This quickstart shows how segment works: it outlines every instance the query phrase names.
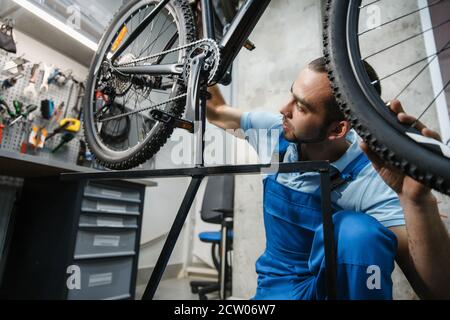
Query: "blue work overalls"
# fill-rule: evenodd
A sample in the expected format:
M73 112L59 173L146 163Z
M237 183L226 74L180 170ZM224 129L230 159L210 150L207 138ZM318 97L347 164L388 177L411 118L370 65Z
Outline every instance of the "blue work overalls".
M257 292L254 299L305 299L309 300L326 299L326 283L320 188L312 194L297 191L277 182L277 174L268 176L264 181L264 219L266 235L266 249L256 263L258 278ZM371 216L361 212L345 211L333 204L333 216L337 263L338 299L392 299L392 285L391 274L394 268L394 261L397 249L397 240L395 234ZM347 184L370 162L363 153L339 173ZM280 155L285 153L289 144L282 136L279 145Z

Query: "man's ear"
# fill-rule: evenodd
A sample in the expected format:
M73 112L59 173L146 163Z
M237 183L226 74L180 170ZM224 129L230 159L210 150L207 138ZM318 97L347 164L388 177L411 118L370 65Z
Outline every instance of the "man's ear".
M345 137L350 130L350 125L348 121L335 121L329 126L328 133L328 139L331 140L335 140L345 138Z

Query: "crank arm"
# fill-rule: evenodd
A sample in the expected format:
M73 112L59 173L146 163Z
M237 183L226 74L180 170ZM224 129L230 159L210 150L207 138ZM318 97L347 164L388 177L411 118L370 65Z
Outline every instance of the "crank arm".
M191 133L194 133L194 126L193 122L178 118L169 113L163 111L158 109L154 109L150 111L150 115L152 119L156 121L161 122L174 127L175 128L179 128L184 129Z
M203 53L194 58L191 63L190 70L189 81L188 79L187 89L186 110L198 110L199 95L200 77L204 64L206 57L207 56Z

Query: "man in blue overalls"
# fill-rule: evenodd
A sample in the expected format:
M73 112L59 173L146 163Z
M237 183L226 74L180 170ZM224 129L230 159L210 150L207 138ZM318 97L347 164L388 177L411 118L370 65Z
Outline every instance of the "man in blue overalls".
M327 77L324 58L312 61L300 74L291 88L291 96L287 104L282 107L279 115L266 112L256 112L244 113L238 109L227 106L218 89L214 86L209 90L212 96L207 105L207 117L210 122L223 129L243 129L249 142L258 152L261 162L270 162L275 154L283 162L311 160L328 160L332 163L334 180L331 196L334 216L338 285L338 298L343 299L392 299L392 275L395 258L420 297L450 297L450 239L438 213L436 200L426 188L389 167L383 166L363 143L362 147L377 164L373 166L361 148L360 141L338 108ZM320 178L318 173L288 173L269 175L264 178L264 220L266 235L266 249L256 263L258 283L255 299L326 299L324 251L320 194ZM402 117L406 117L396 100L390 107ZM368 75L375 79L377 74L367 65Z

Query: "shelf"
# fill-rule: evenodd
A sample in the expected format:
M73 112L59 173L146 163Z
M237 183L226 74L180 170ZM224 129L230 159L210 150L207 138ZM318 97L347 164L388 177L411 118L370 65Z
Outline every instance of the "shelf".
M19 177L23 178L56 176L62 173L75 172L92 173L100 171L95 169L94 169L51 159L47 159L37 156L25 154L21 154L0 149L0 175Z

